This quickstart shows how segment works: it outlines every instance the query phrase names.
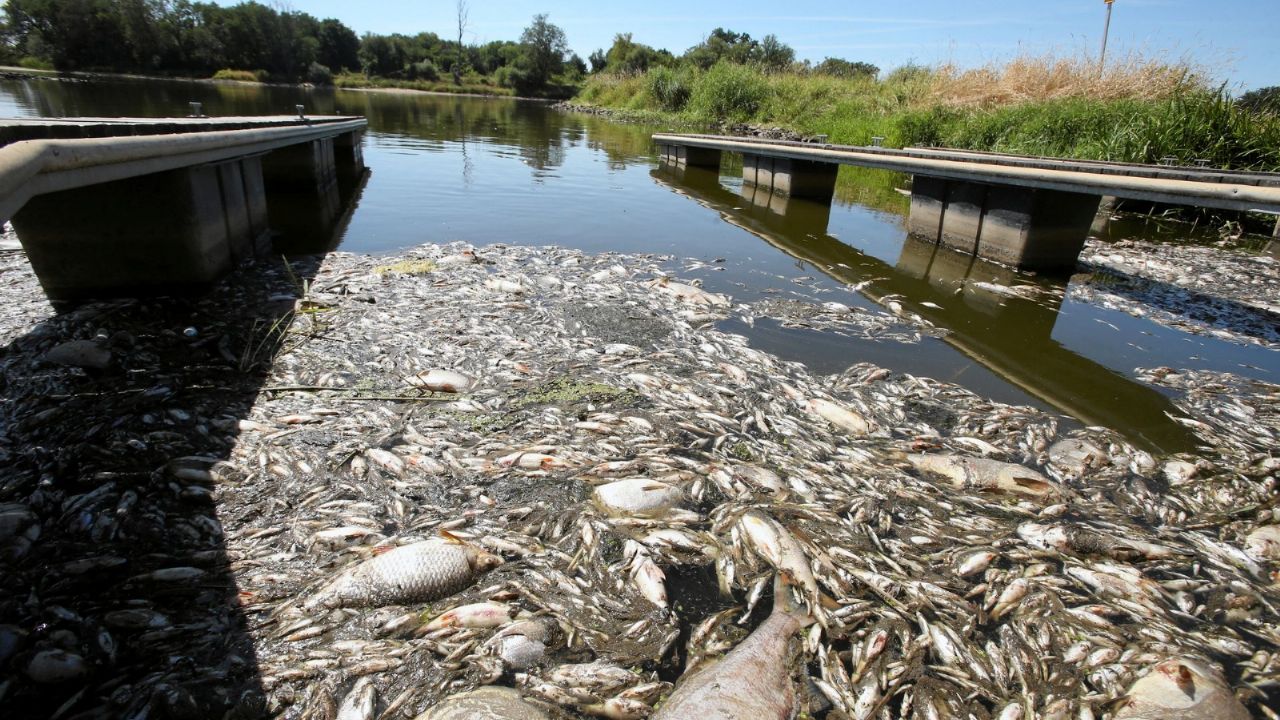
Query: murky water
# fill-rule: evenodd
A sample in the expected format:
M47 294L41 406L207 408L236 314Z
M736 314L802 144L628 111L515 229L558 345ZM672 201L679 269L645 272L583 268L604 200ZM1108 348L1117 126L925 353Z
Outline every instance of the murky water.
M907 181L903 176L844 168L833 206L761 196L743 188L729 157L721 172L659 169L648 135L658 129L557 112L540 103L474 98L153 81L74 82L35 79L0 81L0 116L153 116L185 114L188 101L200 101L209 115L290 113L299 102L314 114L364 114L371 121L364 156L372 172L349 219L337 231L341 250L382 254L426 242L556 244L591 251L649 252L705 261L680 275L700 278L708 288L744 302L777 297L830 301L876 310L893 301L949 332L914 343L862 340L761 319L753 325L727 320L725 328L748 336L754 345L823 372L836 372L859 360L955 382L997 400L1054 409L1082 423L1110 426L1147 448L1170 451L1189 448L1193 439L1167 415L1176 412L1167 394L1133 379L1133 368L1159 366L1222 370L1273 381L1280 376L1280 353L1172 330L1151 321L1071 300L1065 282L1030 278L908 239L903 225L908 199L894 189ZM1033 299L1011 297L974 284L1038 283L1044 290ZM1113 229L1112 236L1143 237L1149 225ZM1172 240L1166 228L1156 240Z

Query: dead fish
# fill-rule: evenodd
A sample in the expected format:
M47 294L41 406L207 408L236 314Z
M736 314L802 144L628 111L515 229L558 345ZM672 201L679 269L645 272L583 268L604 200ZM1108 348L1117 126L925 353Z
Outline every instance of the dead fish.
M633 478L605 484L595 488L592 495L596 504L607 513L620 516L625 515L645 517L659 517L678 505L683 497L682 491L677 487L658 481L645 478Z
M424 632L442 628L491 628L498 627L509 622L519 609L505 603L484 602L460 606L442 613L423 626Z
M1174 658L1155 665L1148 674L1136 681L1122 700L1121 705L1115 716L1116 720L1248 720L1251 716L1236 697L1218 672L1206 664L1186 658Z
M1280 525L1270 525L1260 527L1249 533L1245 540L1245 551L1254 558L1261 561L1280 561Z
M343 701L338 710L336 720L371 720L374 716L376 697L376 691L371 677L362 677L356 682Z
M810 398L807 403L810 410L827 421L853 435L860 436L869 434L872 430L872 424L860 414L831 401L821 398Z
M548 643L551 638L551 629L545 620L528 620L514 623L501 630L486 642L484 647L502 660L506 666L516 671L523 671L541 661L545 655Z
M942 476L950 480L952 485L960 489L967 488L1006 492L1033 498L1044 498L1061 493L1059 488L1041 473L1021 465L988 459L946 454L906 454L905 458L916 470Z
M416 720L550 720L551 716L541 708L526 700L514 689L503 687L488 686L447 698L417 717Z
M430 369L407 377L406 382L411 386L435 392L459 393L468 392L475 384L475 379L465 374L450 370L438 369Z
M794 605L791 589L779 573L775 578L775 603L773 612L755 631L719 661L701 668L679 682L671 695L653 716L654 720L687 720L691 718L738 718L791 720L797 712L797 695L792 676L794 670L792 640L800 630L813 622L813 618Z
M757 510L748 510L738 523L749 539L753 548L782 576L801 590L811 610L818 608L818 587L806 554L800 544L790 532L771 517Z
M1148 559L1166 559L1174 556L1174 551L1170 548L1140 540L1110 536L1086 528L1071 526L1052 526L1027 522L1018 527L1018 535L1029 544L1040 549L1087 554L1096 554L1118 557L1136 554Z
M456 593L469 585L480 575L500 565L501 558L470 545L447 538L433 538L426 541L393 548L365 561L342 573L305 603L306 609L345 607L377 606L428 601Z
M691 304L721 307L729 307L730 301L726 296L707 292L694 286L672 281L668 278L660 278L645 284L648 287L672 295L680 300Z

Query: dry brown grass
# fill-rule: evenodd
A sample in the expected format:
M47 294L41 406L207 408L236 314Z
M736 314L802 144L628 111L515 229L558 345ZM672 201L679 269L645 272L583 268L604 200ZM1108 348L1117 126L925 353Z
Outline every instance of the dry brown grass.
M1210 80L1204 71L1185 61L1173 61L1134 54L1110 59L1101 73L1095 59L1082 56L1022 55L1005 62L971 69L961 69L951 64L936 67L930 92L930 100L953 107L985 107L1072 98L1100 100L1136 99L1151 100L1166 99L1191 90L1209 89Z

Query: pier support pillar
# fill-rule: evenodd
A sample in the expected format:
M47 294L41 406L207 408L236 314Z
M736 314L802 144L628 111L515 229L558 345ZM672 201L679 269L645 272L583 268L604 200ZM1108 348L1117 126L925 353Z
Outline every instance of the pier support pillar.
M241 259L252 254L267 227L260 166L254 158L175 170L32 197L12 219L13 226L49 299L57 301L72 301L98 297L193 293L206 290Z
M706 168L711 169L719 169L721 161L721 151L717 150L681 145L671 145L663 144L658 147L660 161L669 165Z
M836 164L749 154L743 154L743 182L767 189L775 194L824 202L829 201L833 195L838 168Z
M316 253L331 249L333 231L341 209L341 203L338 185L338 163L334 138L323 138L280 148L262 157L262 167L270 224L277 234L274 240L274 250L287 253ZM343 162L349 169L354 167L357 144L346 145Z
M335 163L338 173L347 177L356 176L362 173L365 169L362 150L364 131L354 131L334 137L334 143Z
M1021 269L1038 270L1068 270L1074 267L1098 209L1100 196L1019 187L947 180L918 175L913 180L912 200L908 225L910 234L966 253Z

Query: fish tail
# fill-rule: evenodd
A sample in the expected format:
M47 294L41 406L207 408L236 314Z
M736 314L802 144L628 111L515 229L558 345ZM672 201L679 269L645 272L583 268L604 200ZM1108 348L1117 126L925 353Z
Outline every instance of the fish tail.
M806 627L814 623L817 619L812 612L817 608L811 609L803 602L797 600L797 594L804 592L783 572L777 572L774 579L774 613L782 613L790 616L799 622L801 627Z

